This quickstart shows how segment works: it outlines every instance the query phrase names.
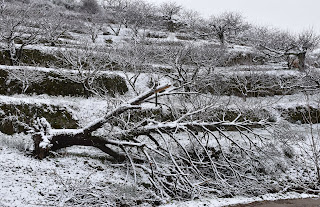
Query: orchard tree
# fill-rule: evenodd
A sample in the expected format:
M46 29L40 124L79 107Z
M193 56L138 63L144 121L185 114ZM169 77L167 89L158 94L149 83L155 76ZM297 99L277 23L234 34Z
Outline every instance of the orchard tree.
M127 8L125 14L127 21L128 26L133 32L135 36L137 36L140 28L145 30L148 26L151 26L153 15L154 17L155 9L153 4L148 3L141 0L136 0L131 2L129 6Z
M180 25L179 18L180 13L182 10L182 6L177 4L176 2L166 2L162 4L161 3L159 10L165 22L166 22L166 26L167 30L171 32L175 32Z
M171 73L164 72L163 75L171 79L178 85L187 92L194 91L198 92L206 88L206 84L211 81L208 80L215 68L225 62L226 58L225 54L226 54L225 48L206 46L201 46L194 44L188 44L182 47L180 46L165 48L163 48L163 64L169 64L171 68Z
M137 81L142 73L150 72L150 67L149 69L151 63L150 50L152 50L152 46L146 45L143 37L141 38L134 38L128 41L124 47L115 48L113 52L110 55L113 61L118 63L125 76L128 83L132 89L135 93L137 95L141 93L137 87Z
M123 26L127 28L128 26L128 16L126 15L128 7L130 6L131 1L129 0L104 0L103 2L103 6L106 20L108 28L117 36L119 35L121 30Z
M57 10L53 10L53 11L46 13L46 15L43 19L44 22L43 27L44 38L49 42L51 46L56 46L57 43L59 39L60 38L67 34L70 29L70 24L73 24L69 21L67 21L63 13L59 13Z
M316 35L314 31L310 30L304 31L297 35L293 35L288 32L284 32L276 30L267 32L261 35L258 46L264 53L270 57L283 59L287 61L288 68L294 66L298 68L303 72L306 68L305 62L306 60L306 56L308 52L314 50L319 44L320 39L318 35Z
M248 33L249 44L250 44L256 47L262 51L269 59L273 59L275 61L286 61L289 69L290 68L291 68L292 63L291 58L289 55L285 55L279 51L287 52L291 47L292 49L292 44L295 40L295 37L287 31L283 31L278 29L265 27L252 27Z
M320 40L320 36L316 34L315 33L313 30L308 30L299 34L296 40L293 44L293 47L289 52L289 55L294 55L298 58L299 62L299 66L297 67L301 70L304 70L306 67L305 63L307 52L314 50L319 44ZM288 53L286 54L287 56L288 54Z
M102 71L112 67L112 63L110 60L109 53L102 47L93 47L88 43L86 43L81 50L69 49L62 49L58 51L56 57L62 65L66 68L70 68L74 72L72 73L65 71L61 71L62 76L74 82L82 85L84 91L87 98L93 94L98 96L102 96L108 92L102 87L95 85L96 81L101 75Z
M219 40L222 45L225 44L226 40L231 39L229 38L235 37L241 32L247 29L247 25L244 21L242 15L234 12L226 12L217 16L213 16L209 19L207 28L209 35L213 35L214 36Z
M103 24L105 20L103 13L102 7L98 4L96 0L83 0L81 9L84 13L85 20L84 25L84 29L86 33L90 35L90 39L91 39L93 43L95 43L99 33L101 30L103 26Z
M200 16L199 12L193 10L189 10L183 9L180 16L182 22L189 31L193 32L197 32L201 26L201 25L205 20Z
M95 43L98 37L100 31L102 30L105 18L101 17L101 14L93 14L95 15L91 15L86 18L86 22L84 24L84 28L86 32L87 33L88 33L92 42Z
M4 50L8 53L11 65L18 65L23 53L23 49L28 45L37 43L43 33L43 19L44 15L42 11L31 3L29 4L18 3L14 5L3 1L0 5L0 41L4 42L5 46Z

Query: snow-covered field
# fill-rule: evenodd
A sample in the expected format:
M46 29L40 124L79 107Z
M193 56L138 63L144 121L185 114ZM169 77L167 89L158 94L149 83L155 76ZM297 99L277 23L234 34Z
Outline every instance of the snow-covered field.
M52 157L43 160L39 160L16 149L22 143L12 143L8 145L9 140L5 145L3 138L6 135L0 134L0 206L20 207L49 206L110 206L121 205L121 199L126 199L126 203L131 200L134 205L138 199L143 200L150 196L146 190L135 186L127 178L126 172L119 170L109 162L107 156L99 151L93 148L78 147L69 149L60 153L57 157Z
M80 161L78 157L70 158L72 157L67 158L46 160L37 160L30 156L27 156L23 153L17 150L8 148L4 146L0 146L0 173L1 181L0 196L1 194L0 203L4 206L36 206L57 205L60 201L62 205L67 198L68 200L68 194L71 194L75 192L67 192L78 189L67 189L73 187L67 185L78 185L80 190L82 183L85 183L87 178L98 183L103 183L103 176L112 178L119 174L117 173L111 176L109 174L101 175L100 171L96 173L94 169L90 169L89 165L92 166L103 169L104 173L107 166L101 165L97 165L97 162L91 160L87 165ZM94 176L89 176L93 173Z

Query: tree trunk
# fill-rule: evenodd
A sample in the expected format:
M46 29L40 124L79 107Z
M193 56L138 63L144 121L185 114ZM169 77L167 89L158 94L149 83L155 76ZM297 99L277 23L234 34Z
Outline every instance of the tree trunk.
M34 154L40 159L42 159L49 155L49 150L54 151L64 148L76 145L85 146L92 146L98 148L102 151L108 154L120 162L125 160L125 155L118 153L105 145L110 143L102 138L94 136L87 135L83 133L75 134L69 134L67 133L54 136L50 139L50 148L43 148L40 144L43 140L41 133L37 133L33 135L33 139L35 146Z
M292 65L293 61L290 56L291 55L287 55L287 65L288 69L292 69Z
M297 56L299 60L299 69L300 71L304 71L306 69L305 66L306 52L305 51L300 53L297 55Z
M218 35L218 37L222 45L224 45L225 41L225 37L223 32L219 32Z
M8 44L8 48L10 61L10 65L12 66L16 65L16 55L17 53L14 40L8 40L10 41L6 44Z

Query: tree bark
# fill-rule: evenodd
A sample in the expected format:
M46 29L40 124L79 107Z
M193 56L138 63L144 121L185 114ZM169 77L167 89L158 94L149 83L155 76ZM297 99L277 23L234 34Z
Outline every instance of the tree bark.
M226 44L225 43L225 39L224 32L218 32L218 37L222 45Z
M40 159L42 159L49 155L49 151L55 151L64 148L76 145L83 146L92 146L97 148L111 156L120 162L125 160L125 155L122 154L117 152L106 146L109 142L101 137L86 135L84 133L72 134L61 134L52 136L50 140L50 147L48 148L41 147L40 143L43 141L43 136L42 138L41 133L37 133L33 135L33 139L35 146L34 154Z
M306 69L305 66L306 52L304 52L306 51L302 52L297 55L299 62L299 70L304 71Z

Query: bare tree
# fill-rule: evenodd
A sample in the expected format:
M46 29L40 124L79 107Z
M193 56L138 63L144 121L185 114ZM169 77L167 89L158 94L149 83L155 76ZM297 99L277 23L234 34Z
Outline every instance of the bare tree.
M276 58L274 59L282 60L281 59L286 61L289 69L294 66L298 68L303 72L306 68L305 62L306 60L306 56L308 52L316 48L319 44L319 36L314 33L316 32L309 30L302 32L296 36L289 33L290 32L285 32L274 29L270 29L264 28L258 34L255 39L256 39L255 43L261 51L271 58Z
M246 25L244 22L243 18L240 14L232 12L225 12L220 15L211 17L208 23L208 29L210 34L216 36L223 46L224 42L225 44L226 38L230 38L233 36L235 36L240 32L246 29Z
M299 34L297 39L295 43L293 45L293 51L290 51L291 54L296 55L299 61L299 68L300 70L304 70L306 67L305 63L307 51L308 52L313 50L319 45L320 41L320 36L315 34L316 33L312 30L308 30Z
M186 89L186 91L190 91L191 86L193 90L197 89L200 90L206 82L202 79L207 79L211 74L214 70L216 66L221 65L225 60L225 52L224 48L215 48L208 46L200 46L193 44L189 44L181 48L180 46L163 49L164 55L165 56L164 63L169 64L172 69L171 73L165 73L164 75L168 77Z
M100 16L102 15L101 14L97 14L95 15L91 15L86 18L86 22L84 24L84 28L86 32L90 35L90 38L93 43L95 43L98 37L100 31L102 30L104 22L104 18Z
M162 4L161 3L159 10L166 23L167 30L171 32L177 31L176 30L179 25L178 15L179 15L182 9L182 6L177 4L176 2L166 2Z
M77 83L81 84L85 93L86 97L88 97L92 94L99 96L103 95L107 92L106 89L100 87L94 84L103 71L107 69L112 67L112 63L109 57L109 53L102 48L98 47L92 47L88 45L85 45L82 50L74 49L60 49L56 56L58 59L66 68L69 68L73 71L61 71L62 76L67 79Z
M133 32L135 36L137 36L140 28L145 30L148 26L151 26L152 20L153 15L154 17L155 10L153 5L149 3L147 3L141 0L136 0L131 2L126 11L126 17L128 25L128 26Z
M66 19L63 14L58 12L59 11L53 10L55 11L50 12L49 11L43 19L44 20L43 29L44 38L48 40L51 46L56 46L57 43L59 39L60 38L67 34L70 28L71 27L67 24L70 24L70 22L66 20Z
M105 13L107 21L107 25L109 29L111 29L114 34L114 35L118 36L120 33L121 29L123 26L128 27L127 17L126 13L127 9L129 6L131 1L129 0L106 0L104 1L103 2L103 6Z
M200 15L199 12L193 10L189 10L184 9L181 13L181 20L186 27L190 31L194 33L198 31L201 25L204 21Z
M34 19L38 18L43 16L43 13L38 8L33 9L33 4L27 4L29 5L21 4L13 5L6 3L3 0L0 6L0 41L5 42L5 50L8 51L9 56L11 65L15 65L19 63L19 61L22 56L23 50L25 46L38 42L40 38L43 31L42 28L42 22L40 21L36 27L34 24Z

